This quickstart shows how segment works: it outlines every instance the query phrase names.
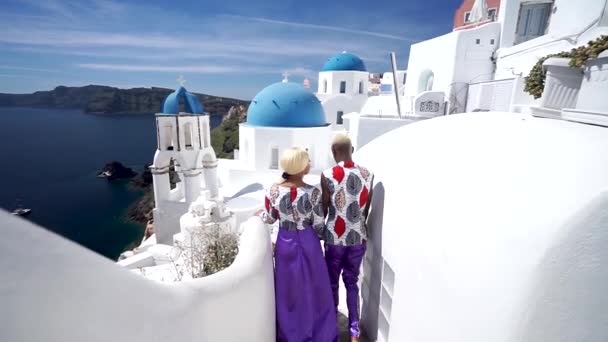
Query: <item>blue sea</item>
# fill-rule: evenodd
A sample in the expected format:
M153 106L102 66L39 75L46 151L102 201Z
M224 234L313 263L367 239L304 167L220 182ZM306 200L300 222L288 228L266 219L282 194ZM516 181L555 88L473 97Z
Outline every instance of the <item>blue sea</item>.
M105 179L96 177L97 172L108 162L116 160L140 173L152 161L156 147L156 131L154 115L98 115L86 114L80 111L20 108L0 108L0 145L3 151L0 160L0 207L12 211L18 204L33 210L27 219L114 260L126 248L142 239L144 226L126 221L127 208L141 197L141 193L128 186L128 181L109 182ZM211 127L221 124L221 116L211 116Z

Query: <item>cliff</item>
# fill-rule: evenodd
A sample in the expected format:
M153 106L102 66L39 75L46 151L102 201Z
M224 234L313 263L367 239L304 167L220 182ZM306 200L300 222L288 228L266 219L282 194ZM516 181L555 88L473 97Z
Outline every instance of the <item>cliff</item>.
M0 93L0 107L24 107L66 109L79 109L89 113L118 114L146 114L159 112L164 98L174 90L154 87L150 88L143 88L121 89L113 87L96 85L89 85L81 87L73 87L59 86L49 91L40 91L30 94L6 94ZM234 106L247 106L250 102L242 100L195 93L207 113L224 115Z
M221 125L211 131L211 140L212 146L218 158L223 158L232 159L234 155L234 150L239 148L239 124L245 122L247 117L247 107L242 105L240 106L236 106L230 109Z

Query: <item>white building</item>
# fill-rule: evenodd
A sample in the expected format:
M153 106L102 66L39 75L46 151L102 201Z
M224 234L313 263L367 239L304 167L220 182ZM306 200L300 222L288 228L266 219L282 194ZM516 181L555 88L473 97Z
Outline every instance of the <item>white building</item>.
M575 1L567 0L541 1L501 0L496 21L481 20L478 25L469 25L442 36L412 45L408 67L408 80L406 84L406 94L415 95L426 90L442 91L446 93L449 103L449 113L458 113L476 110L496 110L509 111L513 105L520 111L540 103L524 92L524 79L539 59L550 54L570 50L602 35L608 34L608 22L607 5L604 0L587 0ZM476 0L478 7L485 7L482 0Z
M382 76L380 83L380 87L379 92L380 95L390 95L394 96L394 81L392 72L385 72ZM407 70L397 70L397 83L399 88L399 92L398 92L401 96L405 95L405 86L407 78Z
M558 116L562 113L537 107L546 107L540 99L536 100L524 91L524 81L534 64L541 58L550 54L570 50L608 33L608 10L605 0L586 0L575 2L567 0L541 1L501 0L496 19L496 8L489 8L484 0L468 0L464 2L480 13L486 8L489 14L472 21L469 12L465 13L467 25L456 27L453 32L411 46L404 92L400 96L400 111L388 78L382 82L387 95L393 94L392 98L370 97L359 113L347 114L345 127L355 139L356 148L361 147L382 134L401 126L424 119L445 114L490 110L523 112L546 116ZM431 112L421 111L432 107L440 110Z
M313 93L296 83L284 82L278 82L265 88L254 97L247 112L247 121L239 125L239 146L238 159L245 168L255 170L279 170L279 157L284 150L296 146L304 148L309 152L313 170L320 171L330 166L331 159L329 143L332 137L332 127L327 121L324 107L319 100Z
M405 85L407 77L407 71L397 71L397 87L392 73L385 73L382 80L380 95L369 97L359 112L350 113L344 116L344 128L350 135L356 150L364 146L369 142L387 132L404 125L434 117L445 115L447 107L445 93L440 91L424 91L414 96L408 96L405 92ZM398 88L396 96L394 88Z
M354 54L343 52L328 59L319 73L318 90L316 95L320 100L322 104L329 123L335 125L343 125L343 115L360 111L368 97L369 79L369 74L363 60Z

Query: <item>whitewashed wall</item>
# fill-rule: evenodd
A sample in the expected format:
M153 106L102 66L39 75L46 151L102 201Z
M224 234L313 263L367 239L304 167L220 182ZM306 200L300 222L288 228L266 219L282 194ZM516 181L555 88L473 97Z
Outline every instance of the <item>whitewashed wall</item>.
M523 112L529 110L529 106L536 105L540 104L540 99L533 99L535 98L525 91L525 77L516 77L515 80L515 87L513 91L513 96L511 102L510 112Z
M468 83L485 81L493 79L494 65L491 59L492 55L498 49L500 38L500 23L489 23L473 29L456 31L459 35L456 59L456 65L454 77L454 82L461 82Z
M405 95L414 96L419 93L419 84L422 73L426 70L431 70L434 74L434 85L433 90L447 90L453 79L454 71L456 60L459 32L454 32L419 43L411 45L408 63L408 75L405 88Z
M509 48L502 48L497 52L496 79L511 78L515 76L527 76L532 68L538 61L541 58L551 54L570 50L578 46L587 44L588 41L598 38L599 36L608 34L608 27L596 27L586 32L575 40L556 39L554 36L548 35L519 44Z
M463 112L466 99L466 87L469 83L487 81L493 79L494 71L494 65L491 59L493 53L498 47L500 36L500 23L491 23L472 29L456 31L436 38L412 45L408 66L408 74L405 91L407 95L413 96L423 91L420 86L421 78L431 70L434 75L432 91L442 91L446 93L451 107Z
M394 95L385 95L370 97L361 110L361 113L351 113L346 116L346 123L345 127L349 133L353 142L353 146L357 149L365 145L374 139L389 131L414 122L439 115L444 115L445 111L445 94L442 92L437 92L425 91L414 97L400 97L401 114L401 118L399 118L396 101ZM437 112L430 112L427 107L425 111L421 111L421 104L427 102L434 102L438 104Z
M273 146L278 147L278 154L279 158L284 150L290 148L295 147L308 148L312 161L312 170L321 170L326 168L331 164L329 159L331 139L333 138L331 126L304 128L264 127L253 127L242 123L239 127L239 143L241 146L248 145L247 149L240 149L240 158L247 161L247 165L252 169L260 170L269 169L271 164L271 151Z
M390 95L383 95L370 97L362 108L360 112L363 115L383 117L398 117L397 103L394 94ZM413 113L413 104L415 96L400 96L400 103L402 116Z
M0 215L3 237L0 241L0 270L3 280L0 284L0 340L15 342L43 341L52 342L111 341L149 342L158 341L198 342L203 341L251 341L266 342L275 340L274 288L272 259L268 231L257 217L248 221L241 239L239 254L233 264L225 270L208 277L172 285L159 284L132 273L109 260L47 231L2 211Z
M362 82L363 95L367 96L369 73L361 71L319 71L318 94L334 94L332 95L340 94L340 84L342 81L346 82L345 94L349 94L353 95L359 93L359 83ZM327 81L327 91L324 91L324 81Z
M378 326L378 341L398 341L537 342L608 341L608 245L608 128L533 117L520 114L491 112L444 116L401 127L371 142L356 153L357 160L375 172L376 189L380 187L383 200L382 215L370 214L373 250L364 263L364 294L370 294L363 304L365 325L373 329ZM386 146L405 146L397 158L386 158ZM377 278L379 266L383 274L381 280Z
M352 120L357 120L356 126L357 130L352 130L350 133L353 144L356 150L364 146L373 140L385 133L400 127L421 120L418 118L406 118L400 119L397 117L387 117L383 118L375 117L358 116Z
M181 216L188 211L189 206L186 202L162 201L157 204L153 211L154 225L158 243L172 245L173 243L173 236L180 232L180 224L179 224Z
M548 33L553 36L563 36L572 34L574 32L579 32L588 27L591 22L595 21L601 16L606 4L606 0L578 0L574 2L566 0L555 0L554 7L554 11L550 20ZM576 20L571 19L576 18Z
M328 123L335 125L337 124L338 111L342 111L344 116L345 115L352 112L359 112L368 99L366 91L364 95L350 95L346 94L330 95L325 95L317 94L322 104Z
M361 109L368 97L368 93L369 73L358 71L323 71L319 73L318 91L315 95L319 98L325 111L328 123L335 125L337 124L337 112L342 111L344 115L353 112L357 112ZM340 83L345 81L345 93L340 93ZM359 92L359 84L361 84L362 93ZM327 84L327 89L325 89L325 81Z
M515 35L520 6L523 0L512 0L510 1L502 1L499 19L503 24L501 34L501 48L497 53L498 59L496 73L496 79L509 78L515 75L527 76L530 70L539 59L549 54L570 50L575 47L586 44L590 40L594 39L603 34L608 34L608 28L604 22L600 22L600 18L607 5L606 0L583 0L579 1L563 0L556 0L553 6L554 10L550 17L546 35L514 46Z
M553 12L550 19L547 34L554 39L570 35L579 33L589 26L593 22L600 18L606 5L605 0L554 0ZM519 14L520 7L522 3L531 1L521 0L510 0L508 1L501 1L501 7L499 13L499 19L503 24L501 35L501 48L514 46L515 36ZM548 1L538 1L541 2L550 2Z
M226 207L234 216L235 225L234 226L238 233L241 233L245 226L241 224L245 222L259 210L263 208L265 191L263 190L259 190L240 197L235 198L227 202Z
M344 119L344 129L354 143L356 139L355 135L357 134L359 127L358 125L359 121L359 117L362 115L359 113L348 113L350 114L345 114Z
M390 85L390 91L384 91L380 89L380 94L394 94L394 81L392 72L385 72L382 76L381 83L381 87L385 85ZM407 70L397 70L397 83L399 87L399 94L403 96L405 93L405 86L407 78Z
M218 165L218 173L222 181L225 185L221 190L223 196L227 199L237 198L237 197L267 188L273 183L281 179L281 170L262 169L258 170L252 169L237 160L232 160L220 159ZM320 174L321 170L311 170L310 174L305 176L304 180L310 184L318 184L320 181ZM259 201L260 209L263 204L263 197ZM328 159L333 158L329 154ZM333 161L331 165L336 164Z
M360 112L361 115L369 115L381 117L398 117L398 113L396 100L395 96L385 95L380 96L376 96L370 97L362 108ZM411 105L406 109L409 109L405 111L402 104L402 109L405 112L411 112Z

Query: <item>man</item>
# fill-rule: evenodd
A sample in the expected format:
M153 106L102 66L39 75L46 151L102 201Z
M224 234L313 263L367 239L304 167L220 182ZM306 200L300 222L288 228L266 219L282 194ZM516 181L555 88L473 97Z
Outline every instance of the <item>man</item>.
M321 178L323 205L327 221L324 233L325 247L325 257L328 269L336 309L338 305L339 278L341 273L347 294L347 304L349 315L349 328L352 342L359 341L360 332L359 323L359 297L358 280L361 263L366 250L366 241L367 237L365 221L369 211L373 180L373 174L363 166L355 164L352 158L353 149L350 138L346 134L340 133L334 139L332 143L332 153L337 165L323 172Z

